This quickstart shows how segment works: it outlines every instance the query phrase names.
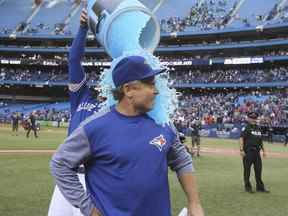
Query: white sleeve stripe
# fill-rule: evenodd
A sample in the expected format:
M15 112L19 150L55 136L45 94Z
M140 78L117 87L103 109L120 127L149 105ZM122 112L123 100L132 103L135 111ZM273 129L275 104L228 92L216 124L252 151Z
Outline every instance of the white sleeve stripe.
M86 75L85 73L83 80L79 83L69 83L68 85L69 91L74 92L80 91L79 90L86 82Z

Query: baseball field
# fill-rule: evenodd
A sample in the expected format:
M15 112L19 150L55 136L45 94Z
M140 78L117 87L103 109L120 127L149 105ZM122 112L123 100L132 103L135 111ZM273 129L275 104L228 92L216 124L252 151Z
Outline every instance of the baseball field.
M288 216L288 148L279 143L272 144L265 143L268 153L268 157L263 159L263 179L267 187L272 192L268 194L256 193L252 194L244 193L242 185L242 163L238 151L238 140L213 139L203 138L201 142L202 151L200 156L193 159L196 171L202 203L207 216ZM0 130L0 190L0 216L46 216L49 203L54 186L53 180L49 173L48 165L51 155L60 143L64 140L66 133L66 129L42 128L37 139L30 135L30 139L25 137L24 131L20 130L18 136L12 135L10 127L1 125ZM171 189L171 201L173 208L173 216L176 216L179 211L186 205L185 197L177 181L175 174L171 172L169 176ZM252 170L251 178L254 185L254 174ZM187 142L191 141L187 138Z

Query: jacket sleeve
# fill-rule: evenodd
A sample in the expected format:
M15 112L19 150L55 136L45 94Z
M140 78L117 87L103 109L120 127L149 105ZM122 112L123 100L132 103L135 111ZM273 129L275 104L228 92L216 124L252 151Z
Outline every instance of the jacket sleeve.
M84 55L85 49L86 38L88 30L88 29L89 28L80 26L80 27L76 36L73 41L72 45L69 52L68 64L69 78L69 91L70 97L71 115L73 116L77 108L81 101L81 100L88 90L86 84L87 81L83 66L81 65L81 61Z
M91 153L90 150L90 145L87 137L83 127L79 127L66 139L64 143L60 145L56 152L53 156L50 162L50 168L51 172L55 179L56 183L64 197L74 206L81 209L79 210L86 216L90 216L92 210L94 206L91 199L89 194L85 191L82 185L79 180L77 173L77 169L79 165L85 163L89 158Z
M80 27L76 36L73 41L71 48L70 48L68 61L69 67L69 82L72 84L78 84L82 81L85 76L84 70L81 64L81 61L84 55L85 49L86 38L88 30L88 29L89 28L80 26Z
M172 128L173 131L176 135L173 143L168 153L168 164L170 168L174 171L176 171L178 176L182 174L183 173L190 172L194 172L194 167L193 167L191 155L188 153L185 147L181 142L179 138L179 136L177 130L173 125Z

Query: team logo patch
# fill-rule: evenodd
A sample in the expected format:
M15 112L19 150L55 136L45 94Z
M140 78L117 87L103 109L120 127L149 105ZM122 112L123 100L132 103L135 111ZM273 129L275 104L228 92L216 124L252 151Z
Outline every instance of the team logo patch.
M158 148L160 152L161 152L163 148L166 144L166 140L162 134L160 136L156 137L152 140L150 142L151 145L153 145Z
M84 110L86 110L90 112L94 109L98 107L94 104L86 102L85 102L83 103L82 103L78 106L77 111L78 112Z

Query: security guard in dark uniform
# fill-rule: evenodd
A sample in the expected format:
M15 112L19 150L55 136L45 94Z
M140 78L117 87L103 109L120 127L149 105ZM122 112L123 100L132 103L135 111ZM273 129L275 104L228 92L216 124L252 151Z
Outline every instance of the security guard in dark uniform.
M193 156L195 155L195 151L194 150L196 145L197 147L197 155L199 158L200 154L200 134L199 132L201 128L201 122L197 120L194 120L193 122L188 125L187 131L187 135L191 137L191 144L187 144L186 147L187 151Z
M191 128L191 135L192 147L194 150L196 146L197 149L197 157L201 156L200 155L200 138L201 122L198 120L197 120L193 122Z
M262 180L262 162L260 153L261 149L263 152L263 156L266 157L265 149L264 148L262 138L262 134L260 128L257 124L258 113L254 112L250 112L247 117L247 125L243 128L240 139L240 153L243 159L244 173L245 192L253 193L252 186L250 182L250 170L253 163L254 168L256 183L256 191L261 192L270 193L265 188L264 184Z

